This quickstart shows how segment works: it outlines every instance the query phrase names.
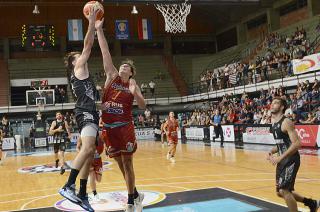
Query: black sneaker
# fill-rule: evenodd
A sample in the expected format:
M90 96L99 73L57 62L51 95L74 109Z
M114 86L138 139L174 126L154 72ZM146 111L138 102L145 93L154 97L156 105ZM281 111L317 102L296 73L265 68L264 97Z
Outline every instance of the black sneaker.
M59 163L59 159L55 161L55 168L58 168Z
M62 166L60 170L60 175L63 175L65 172L65 168Z
M318 209L320 204L320 201L314 200L313 199L313 203L309 206L308 207L310 208L310 212L317 212Z
M90 212L94 212L94 210L91 206L89 202L88 196L86 193L85 197L80 197L78 194L78 196L81 200L81 201L78 205L84 209L85 210Z
M72 185L68 187L67 186L60 189L59 192L60 195L72 202L79 205L82 200L76 195L75 188L75 184Z

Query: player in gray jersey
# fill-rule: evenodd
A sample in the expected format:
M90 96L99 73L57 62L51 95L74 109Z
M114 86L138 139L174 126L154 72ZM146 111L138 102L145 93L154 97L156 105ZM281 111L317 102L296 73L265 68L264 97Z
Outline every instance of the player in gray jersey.
M268 154L267 158L272 164L277 166L276 171L276 187L277 195L285 200L290 212L298 212L297 202L301 202L305 205L309 207L311 212L316 212L319 207L319 201L304 197L294 191L294 187L296 176L300 166L300 156L298 151L301 146L301 142L295 130L293 122L284 116L284 113L287 107L286 100L279 97L273 99L271 106L272 120L272 125L271 130L275 140L276 144ZM277 156L273 155L277 153Z

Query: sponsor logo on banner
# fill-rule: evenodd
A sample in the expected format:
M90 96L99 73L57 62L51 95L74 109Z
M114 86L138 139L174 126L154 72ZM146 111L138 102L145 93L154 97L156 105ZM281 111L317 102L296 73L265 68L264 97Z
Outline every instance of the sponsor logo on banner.
M15 143L15 139L12 137L8 138L3 138L2 145L2 150L13 150L14 148Z
M243 142L245 143L249 143L266 144L275 144L275 141L273 136L271 132L270 134L270 127L247 127L245 131L245 133L243 133Z
M32 174L47 173L51 173L60 172L60 167L56 168L54 163L51 164L37 165L25 167L18 169L18 172L24 174ZM113 163L106 161L104 161L103 164L103 171L111 169L108 167ZM65 163L66 171L70 171L71 169L71 161L66 161Z
M136 139L139 140L150 139L154 139L155 135L155 130L152 128L136 128L135 131Z
M316 146L319 126L317 125L295 125L295 129L301 141L302 146L309 147L314 147Z
M232 125L222 125L222 128L224 137L224 141L235 141L234 130L234 126Z
M91 205L95 211L115 211L122 210L126 207L127 203L127 191L115 191L111 192L99 192L99 201L93 200L92 195L89 195L89 201ZM153 205L162 201L166 198L165 194L157 192L151 191L141 191L144 195L143 206ZM64 211L84 211L80 206L76 205L65 199L64 199L55 203L55 208Z
M189 139L201 140L204 139L204 132L203 128L192 127L188 128L188 127L184 130L186 130L186 138Z
M35 144L35 147L46 147L47 145L47 138L46 137L44 138L35 138L35 142L34 140Z
M116 38L120 40L127 39L129 39L129 27L128 20L116 20L115 23Z
M314 54L306 56L302 59L296 59L292 60L293 70L295 75L315 71L320 69L320 53L316 54Z

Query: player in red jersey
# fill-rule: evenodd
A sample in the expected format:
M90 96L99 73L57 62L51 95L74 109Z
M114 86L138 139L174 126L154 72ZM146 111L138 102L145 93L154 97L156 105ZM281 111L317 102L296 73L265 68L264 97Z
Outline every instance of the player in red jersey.
M169 146L169 150L167 154L167 159L171 161L173 163L175 163L175 158L174 158L176 150L176 147L178 143L178 132L179 128L178 119L177 121L174 117L174 112L170 112L169 115L169 117L165 124L165 127L164 127L166 131L167 139Z
M126 182L128 193L128 200L125 212L132 212L135 210L138 212L142 211L142 202L144 197L143 193L138 193L135 184L135 175L133 165L133 153L136 151L137 147L133 122L132 112L133 100L135 99L140 109L145 109L146 106L144 98L134 79L131 78L135 75L135 67L132 61L130 60L123 61L120 66L119 71L114 67L107 42L102 29L103 21L96 25L98 40L102 52L104 69L107 78L104 87L104 94L102 100L102 119L104 123L104 130L106 138L107 152L108 155L116 160Z

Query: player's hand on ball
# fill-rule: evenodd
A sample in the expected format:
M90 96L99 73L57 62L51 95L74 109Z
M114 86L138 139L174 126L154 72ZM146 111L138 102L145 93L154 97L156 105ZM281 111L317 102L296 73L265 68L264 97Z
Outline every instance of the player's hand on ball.
M95 7L91 7L90 10L89 14L88 19L90 23L94 23L96 19L97 12L98 11L93 8Z
M102 20L98 20L95 22L95 26L96 30L101 29L102 29L103 24L104 20L104 17Z

